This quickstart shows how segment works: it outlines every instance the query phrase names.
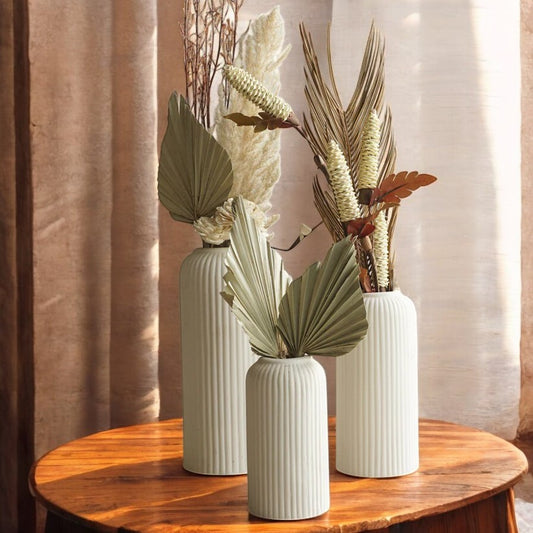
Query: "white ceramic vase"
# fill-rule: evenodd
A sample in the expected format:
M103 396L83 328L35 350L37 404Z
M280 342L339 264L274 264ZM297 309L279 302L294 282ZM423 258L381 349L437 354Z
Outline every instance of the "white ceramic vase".
M327 394L325 373L321 365L312 358L307 356L287 359L261 358L248 370L246 382L247 406L248 488L248 500L249 512L254 516L276 520L295 520L316 517L329 509L329 479Z
M223 276L226 270L224 263L228 248L201 248L193 251L182 263L180 277L181 341L183 396L183 465L186 470L196 473L211 475L233 475L246 473L246 429L245 382L247 369L258 359L251 351L248 338L234 316L230 307L220 295L224 285Z
M336 467L338 471L353 476L379 478L400 476L414 472L419 466L418 435L418 398L417 325L416 312L413 302L399 291L363 294L369 328L366 336L351 353L336 359Z

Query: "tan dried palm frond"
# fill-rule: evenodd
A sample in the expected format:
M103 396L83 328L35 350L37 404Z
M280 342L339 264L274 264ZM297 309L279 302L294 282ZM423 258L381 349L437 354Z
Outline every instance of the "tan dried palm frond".
M396 159L396 149L392 126L392 120L390 108L384 109L384 39L373 23L368 37L357 84L348 106L344 109L335 81L330 42L330 29L328 28L327 58L329 78L328 84L322 72L310 33L306 31L305 26L301 23L300 30L306 66L304 70L306 79L305 94L309 110L303 121L310 145L316 155L325 160L329 141L333 139L339 144L348 164L354 184L354 189L357 190L363 128L368 115L374 108L380 117L382 123L377 180L378 185L384 178L393 173ZM313 189L317 209L334 240L340 240L340 230L344 236L343 227L334 204L328 201L329 191L323 189L315 178ZM390 237L394 230L397 208L393 208L386 213Z
M308 117L304 115L304 127L310 140L310 145L315 153L324 159L329 141L333 139L339 144L346 159L356 188L363 128L367 116L374 108L383 119L378 182L393 171L396 155L396 150L392 131L390 109L383 113L384 73L384 40L373 23L371 27L364 54L357 84L348 106L344 109L336 86L332 62L329 33L327 53L330 84L327 83L322 73L310 33L306 31L305 26L301 24L300 29L306 66L304 70L306 80L305 93L309 110Z
M314 203L327 229L331 235L334 242L344 239L345 233L335 201L330 191L323 190L316 175L313 183Z

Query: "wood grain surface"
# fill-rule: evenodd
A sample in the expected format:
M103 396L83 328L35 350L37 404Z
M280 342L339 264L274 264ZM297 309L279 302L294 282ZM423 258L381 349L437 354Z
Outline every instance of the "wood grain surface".
M420 424L420 469L415 473L404 477L378 480L348 477L335 471L334 419L330 421L330 451L331 509L316 519L293 522L272 522L254 518L248 514L246 476L212 477L187 473L182 466L182 420L169 421L110 430L68 443L47 454L35 464L30 475L30 486L37 500L56 515L98 531L137 531L150 532L173 531L247 532L308 531L385 531L394 524L412 524L405 531L447 531L429 524L465 523L452 531L514 531L514 514L511 488L527 470L527 461L522 452L506 441L485 432L445 422L422 420Z

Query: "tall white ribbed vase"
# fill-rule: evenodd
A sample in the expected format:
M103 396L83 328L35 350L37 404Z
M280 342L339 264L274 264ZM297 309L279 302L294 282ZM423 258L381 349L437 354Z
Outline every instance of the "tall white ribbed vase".
M186 470L197 473L211 475L233 475L246 473L246 433L245 382L247 369L258 359L251 351L248 338L220 294L224 286L223 277L226 270L224 263L228 248L198 248L183 260L180 273L180 292L183 404L183 465Z
M363 294L368 323L367 337L349 354L336 358L336 467L338 471L353 476L379 478L400 476L414 472L419 466L418 435L418 404L417 323L415 306L412 301L398 290L388 292Z
M329 510L329 476L327 400L326 379L323 367L310 356L286 359L260 358L248 371L246 383L247 405L248 491L249 512L254 516L276 520L298 520L317 516Z

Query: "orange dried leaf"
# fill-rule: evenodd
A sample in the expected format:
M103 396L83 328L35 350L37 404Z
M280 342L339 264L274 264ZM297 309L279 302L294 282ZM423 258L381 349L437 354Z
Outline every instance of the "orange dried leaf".
M352 220L347 223L346 229L348 234L357 237L361 239L369 235L375 230L375 226L371 222L376 218L377 214L373 214L363 218L359 218Z
M370 205L374 205L380 203L385 203L398 205L402 199L408 197L418 188L429 185L437 180L435 176L428 174L420 174L416 171L409 172L403 171L396 174L392 174L385 178L378 187L374 189L370 201Z

